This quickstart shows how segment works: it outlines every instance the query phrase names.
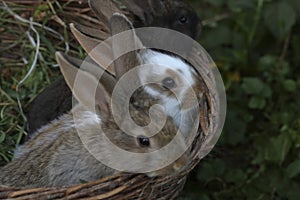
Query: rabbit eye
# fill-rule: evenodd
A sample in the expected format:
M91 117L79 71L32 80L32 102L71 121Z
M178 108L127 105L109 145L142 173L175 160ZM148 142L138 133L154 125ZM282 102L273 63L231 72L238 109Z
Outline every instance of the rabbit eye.
M150 139L147 137L143 136L139 136L138 138L137 136L137 139L139 143L142 147L146 147L150 146Z
M162 82L163 86L169 89L172 88L174 88L176 85L174 79L173 79L169 77L165 78Z
M183 15L178 18L180 19L178 19L181 24L186 24L188 22L188 18L184 15Z

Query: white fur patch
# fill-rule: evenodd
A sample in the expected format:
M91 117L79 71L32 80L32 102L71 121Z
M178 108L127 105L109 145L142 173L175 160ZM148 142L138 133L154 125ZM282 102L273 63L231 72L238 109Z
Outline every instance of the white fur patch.
M164 107L167 114L167 115L172 116L173 116L174 121L175 119L176 124L179 124L180 120L180 110L179 103L177 99L168 99L167 101L163 102Z
M159 97L165 101L170 98L164 94L150 87L145 86L148 83L155 81L155 83L161 83L164 78L171 77L178 82L178 84L175 89L178 100L182 100L185 94L189 87L193 87L196 83L195 76L196 72L195 72L194 68L184 62L179 58L173 56L150 50L148 50L140 55L141 62L144 64L148 64L151 66L144 68L140 71L139 75L142 85L144 85L145 90L147 93L154 97Z
M140 80L143 85L146 92L153 97L159 98L165 110L166 114L172 117L176 125L179 126L181 121L182 115L186 115L186 112L183 114L180 105L186 97L186 92L192 87L196 85L197 77L195 69L189 65L179 58L173 56L150 50L148 50L140 55L140 59L142 64L150 64L150 66L142 69L139 73ZM176 87L171 89L177 97L175 99L174 95L171 96L167 93L165 93L147 85L150 81L155 81L154 83L161 83L166 77L170 77L176 81ZM183 130L182 130L184 132L188 132Z
M195 83L194 77L195 71L193 68L184 62L179 58L173 56L150 50L147 50L146 53L142 54L141 57L143 63L146 64L153 64L154 66L152 70L151 68L151 73L154 73L159 75L166 74L167 69L170 69L177 73L185 78L185 79L190 85L194 85ZM143 80L148 73L141 73L141 79ZM155 65L160 65L159 67L155 67Z
M75 125L79 126L83 126L96 124L100 124L101 122L101 120L98 115L93 112L89 111L85 111L81 113L80 114L80 119L74 121L77 123L80 123Z

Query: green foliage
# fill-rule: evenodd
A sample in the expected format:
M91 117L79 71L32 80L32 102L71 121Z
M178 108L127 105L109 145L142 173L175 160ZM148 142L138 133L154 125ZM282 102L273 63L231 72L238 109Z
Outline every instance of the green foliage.
M300 160L297 160L295 161L290 164L289 165L286 170L287 175L290 179L291 178L295 177L300 174Z
M54 56L54 51L61 49L61 41L58 41L52 38L50 33L44 32L43 28L36 28L40 37L39 62L36 63L35 68L30 75L22 85L20 82L30 70L35 56L36 48L32 43L25 33L27 29L33 40L36 40L36 34L30 29L30 25L19 21L20 20L13 19L11 15L1 7L0 12L0 21L1 38L0 74L0 166L8 162L12 159L14 149L27 134L26 131L26 121L19 109L18 100L19 100L24 112L25 112L28 105L36 96L40 92L59 74L59 69L51 67L56 63ZM48 6L42 5L36 8L33 15L35 17L46 10ZM14 57L18 55L21 54L23 59ZM20 9L15 12L22 12L22 8L20 5ZM49 18L44 18L45 22ZM17 93L17 88L19 85L19 90ZM23 64L26 58L26 64Z
M200 41L213 58L220 70L226 87L228 106L225 126L221 137L213 151L199 165L197 170L191 174L182 199L203 199L207 200L214 199L258 199L295 200L300 199L300 133L300 103L299 83L300 65L300 32L299 28L300 22L300 1L288 0L242 0L236 1L214 0L207 0L201 2L195 0L191 2L198 6L200 16L204 19L208 19ZM225 13L226 18L219 21L217 16L224 16Z

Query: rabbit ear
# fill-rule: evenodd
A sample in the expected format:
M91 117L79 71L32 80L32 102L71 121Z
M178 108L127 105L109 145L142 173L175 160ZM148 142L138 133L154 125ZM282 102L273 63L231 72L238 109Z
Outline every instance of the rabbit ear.
M88 53L94 49L101 41L100 41L96 39L83 34L83 33L78 30L72 22L70 25L70 27L71 31L80 44L81 44L86 51Z
M99 81L105 88L109 93L112 93L114 86L115 88L116 82L115 77L109 73L104 69L100 67L89 57L86 58L85 61L69 56L63 53L60 53L61 57L62 55L64 59L60 61L65 65L72 65L77 68L85 71L91 74L96 78L99 80Z
M138 57L137 50L144 48L141 42L134 31L132 23L123 15L118 13L115 13L110 20L110 27L112 36L112 46L114 58L114 62L116 77L118 79L124 74L131 69L141 64ZM120 33L122 34L115 36Z
M84 32L77 29L78 28L85 28L77 25L75 26L72 22L70 25L71 30L73 34L77 40L88 54L91 56L100 67L106 67L106 70L110 72L113 75L115 75L114 67L111 64L112 59L113 61L112 54L110 40L102 41L99 40L88 36L81 32ZM89 30L85 30L86 33Z
M146 21L145 10L138 5L135 1L131 0L124 0L123 2L127 9L137 17L145 24L147 23ZM142 2L144 3L143 0ZM147 6L146 8L148 8Z
M112 15L116 12L120 12L120 9L114 4L112 0L89 0L89 5L90 7L96 15L100 21L105 22L103 23L108 24L108 22Z
M93 111L95 109L99 112L105 116L110 115L110 95L102 84L100 84L98 80L93 76L91 74L76 67L70 62L66 58L62 53L56 51L56 59L60 67L60 69L67 84L71 90L73 94L80 103ZM77 61L73 59L76 63Z
M100 41L103 41L110 37L109 30L96 28L91 27L87 26L77 23L75 26L73 23L72 27L77 29L77 33L78 31L87 36L89 36ZM107 29L109 28L107 27L106 27Z

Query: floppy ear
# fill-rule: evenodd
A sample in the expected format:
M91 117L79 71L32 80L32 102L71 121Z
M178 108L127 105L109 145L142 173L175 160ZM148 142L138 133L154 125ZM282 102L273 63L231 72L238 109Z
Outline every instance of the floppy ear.
M60 67L60 69L67 84L71 90L73 94L80 103L88 108L92 111L99 112L105 116L110 115L110 95L102 84L100 84L98 80L93 76L89 73L85 71L79 69L66 59L66 58L61 52L56 52L56 59Z
M77 40L88 54L88 55L92 57L95 62L101 67L104 68L106 67L106 70L113 75L115 75L114 67L112 64L113 59L111 47L111 40L108 40L102 41L92 37L90 37L83 33L81 32L88 32L88 30L82 31L80 31L79 27L82 28L86 28L81 26L76 25L76 27L72 22L70 25L71 31ZM93 32L94 35L97 32Z
M139 49L143 49L144 48L141 42L134 31L132 23L124 15L116 13L111 17L110 22L110 28L112 36L112 46L114 62L116 77L118 79L124 74L131 69L141 64L139 60L137 53Z

